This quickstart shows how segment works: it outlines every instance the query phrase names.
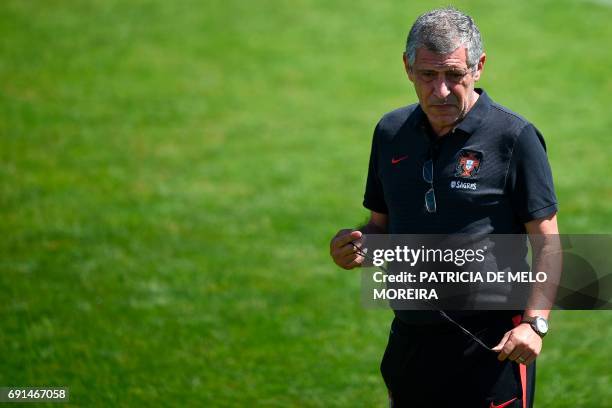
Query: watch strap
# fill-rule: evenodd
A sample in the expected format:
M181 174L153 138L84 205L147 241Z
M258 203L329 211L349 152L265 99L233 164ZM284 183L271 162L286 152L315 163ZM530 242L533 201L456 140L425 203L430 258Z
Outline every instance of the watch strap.
M521 325L523 323L528 323L536 333L537 334L542 338L548 333L541 333L538 328L535 322L539 318L547 320L539 316L529 316L527 317L523 317L521 321Z

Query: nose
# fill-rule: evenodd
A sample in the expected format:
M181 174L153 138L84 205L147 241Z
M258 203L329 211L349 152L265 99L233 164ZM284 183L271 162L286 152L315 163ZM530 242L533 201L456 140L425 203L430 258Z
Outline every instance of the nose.
M445 75L442 73L434 80L433 84L434 88L434 96L437 98L442 99L446 99L449 94L451 93L449 88L447 84Z

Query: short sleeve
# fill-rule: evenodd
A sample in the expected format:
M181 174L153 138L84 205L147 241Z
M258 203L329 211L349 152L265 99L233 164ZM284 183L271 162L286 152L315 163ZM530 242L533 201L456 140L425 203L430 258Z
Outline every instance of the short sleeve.
M383 187L379 175L379 162L378 133L379 127L377 126L374 132L371 149L369 163L363 206L371 211L388 214L388 209L384 197Z
M523 223L549 216L557 212L557 199L555 194L551 169L547 158L545 142L541 134L533 125L529 124L522 130L515 143L507 175L507 185L513 208L519 220Z

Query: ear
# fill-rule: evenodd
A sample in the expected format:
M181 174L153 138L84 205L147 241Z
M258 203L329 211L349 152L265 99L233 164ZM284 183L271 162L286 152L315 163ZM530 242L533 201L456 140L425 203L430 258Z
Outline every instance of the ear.
M480 78L481 74L483 70L486 59L486 55L484 52L480 57L477 66L476 71L473 76L475 81L478 81Z
M403 56L403 61L405 70L411 82L414 82L414 75L411 68L410 63L409 63L407 54L404 51Z

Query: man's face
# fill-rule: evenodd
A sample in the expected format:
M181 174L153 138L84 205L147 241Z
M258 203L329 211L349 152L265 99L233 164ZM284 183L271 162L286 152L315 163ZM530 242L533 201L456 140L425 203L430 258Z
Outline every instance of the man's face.
M439 134L443 134L451 130L457 123L463 119L478 97L474 90L474 84L479 79L485 60L485 54L482 55L475 70L471 71L467 64L467 51L465 47L460 47L449 54L438 54L423 48L419 48L416 53L414 64L410 65L405 54L404 57L404 64L410 80L413 82L421 107L426 114L433 129Z

